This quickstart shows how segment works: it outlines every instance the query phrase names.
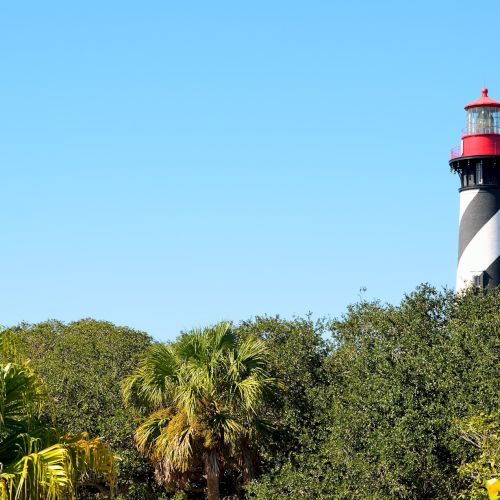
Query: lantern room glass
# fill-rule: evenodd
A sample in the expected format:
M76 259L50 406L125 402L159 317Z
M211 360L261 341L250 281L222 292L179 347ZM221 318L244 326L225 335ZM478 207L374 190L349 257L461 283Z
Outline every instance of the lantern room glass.
M481 106L477 107L474 107L467 110L467 135L482 134L500 134L500 108L489 106Z

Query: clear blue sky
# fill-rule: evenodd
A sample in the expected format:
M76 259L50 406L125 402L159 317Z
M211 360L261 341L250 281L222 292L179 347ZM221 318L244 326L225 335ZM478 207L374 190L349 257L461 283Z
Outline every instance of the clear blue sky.
M365 296L396 303L420 282L453 286L457 251L458 179L448 172L449 149L458 143L465 116L463 105L479 96L485 82L493 98L500 98L498 60L498 1L345 2L289 1L6 2L0 14L0 159L2 200L0 216L0 325L56 318L68 321L90 316L148 331L158 339L171 339L181 330L226 319L240 320L259 314L337 316L359 296L359 287L368 287Z

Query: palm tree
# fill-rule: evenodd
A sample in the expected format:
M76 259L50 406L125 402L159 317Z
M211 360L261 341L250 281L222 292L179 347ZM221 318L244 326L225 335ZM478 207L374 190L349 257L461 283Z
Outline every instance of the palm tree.
M100 473L106 476L112 490L114 475L114 457L109 446L98 438L90 439L84 434L74 436L64 435L44 424L38 419L44 395L42 384L27 365L13 364L0 365L0 500L21 499L25 500L75 498L78 483L94 473Z
M267 348L262 340L248 336L243 338L234 331L228 321L215 326L182 334L174 344L154 344L146 353L135 372L124 380L123 389L124 402L149 414L136 431L135 438L138 449L152 461L155 466L157 481L178 488L187 487L203 474L206 479L208 500L219 499L219 482L223 471L236 471L244 482L253 476L256 457L254 442L258 433L267 427L261 416L265 394L275 386L275 380L269 376Z

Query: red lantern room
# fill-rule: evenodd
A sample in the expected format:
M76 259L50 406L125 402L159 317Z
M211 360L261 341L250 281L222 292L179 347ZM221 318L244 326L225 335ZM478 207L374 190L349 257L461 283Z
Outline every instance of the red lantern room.
M451 156L452 159L464 157L479 156L500 155L500 103L488 97L488 88L483 88L481 97L470 103L465 106L467 113L467 126L462 132L461 146L453 149Z

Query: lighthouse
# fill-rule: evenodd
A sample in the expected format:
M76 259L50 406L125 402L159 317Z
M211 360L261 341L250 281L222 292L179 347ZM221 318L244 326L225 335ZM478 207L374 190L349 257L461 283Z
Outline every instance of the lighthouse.
M459 217L459 241L456 286L457 292L471 286L493 288L500 284L500 103L488 97L488 89L483 88L481 97L465 106L467 117L466 127L462 130L461 145L452 149L449 163L452 170L459 174L461 185L459 191L460 200Z

